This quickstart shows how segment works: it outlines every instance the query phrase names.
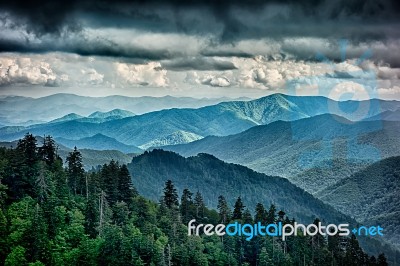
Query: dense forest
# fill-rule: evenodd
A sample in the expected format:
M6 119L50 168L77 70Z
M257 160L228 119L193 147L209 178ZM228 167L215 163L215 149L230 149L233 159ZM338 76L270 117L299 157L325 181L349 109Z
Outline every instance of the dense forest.
M229 205L223 195L218 196L217 210L207 208L200 191L183 190L180 197L173 182L169 180L165 184L158 203L140 196L132 182L127 166L112 161L90 172L84 172L81 153L76 148L69 153L64 164L58 155L54 140L48 135L40 145L33 135L28 134L18 142L16 149L0 148L0 264L9 265L160 265L348 265L387 265L385 255L370 256L363 251L354 235L349 238L334 236L326 238L321 235L290 237L285 242L276 237L255 237L250 241L246 241L244 236L229 237L205 236L187 236L187 222L195 218L197 222L214 224L221 223L226 224L236 220L245 223L261 222L266 223L294 223L295 220L273 205L265 206L260 203L249 207L239 196L233 206Z

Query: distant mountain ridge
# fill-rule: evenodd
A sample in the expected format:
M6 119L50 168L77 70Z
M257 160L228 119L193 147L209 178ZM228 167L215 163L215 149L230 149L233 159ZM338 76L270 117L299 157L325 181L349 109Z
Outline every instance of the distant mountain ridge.
M147 143L140 146L138 147L144 150L154 147L156 147L168 145L173 145L189 143L203 138L202 136L192 133L181 130L173 133L169 135L159 138L153 140Z
M90 137L96 134L103 134L127 145L141 146L166 137L177 132L186 132L204 137L212 135L219 136L224 136L239 133L257 125L268 124L279 120L286 121L291 121L336 111L341 114L346 110L353 110L361 103L352 101L338 103L323 97L302 97L274 94L257 100L225 102L197 109L168 109L125 118L101 122L96 124L87 122L83 119L67 121L60 123L51 123L26 127L5 127L0 129L0 139L8 141L20 138L27 131L32 132L36 135L49 134L53 136L69 139L78 139ZM370 107L364 115L375 117L386 110L396 110L400 104L400 102L371 100ZM358 112L353 113L349 111L346 118L356 120L360 118ZM331 109L334 104L340 105L342 109Z
M48 123L56 123L72 121L84 122L93 123L100 123L108 121L120 119L135 116L135 114L131 112L124 110L119 109L115 109L107 112L103 112L97 111L93 113L86 117L73 113L68 114L60 118L52 120ZM35 127L40 126L40 124L36 124ZM41 124L45 124L47 123L43 123Z
M241 164L259 172L285 177L309 192L314 193L347 176L333 175L319 176L319 171L309 172L310 176L301 175L301 178L295 177L308 169L319 167L333 170L335 160L342 159L340 173L350 175L355 172L345 169L352 168L359 170L381 158L400 155L400 139L397 134L400 130L400 123L391 121L363 121L356 123L343 123L341 118L327 114L298 120L290 122L278 121L267 125L257 126L237 134L223 137L210 136L203 139L186 144L162 147L164 149L173 151L185 156L193 156L199 153L208 153L228 162ZM315 178L319 178L319 182L311 181ZM310 182L305 179L309 178Z
M90 118L103 118L101 119L113 117L119 118L123 118L130 117L135 115L134 113L126 110L117 109L113 109L113 110L107 112L103 112L97 111L93 113L88 116Z
M0 98L0 114L3 114L0 118L0 124L9 125L31 125L38 121L50 121L72 113L76 113L82 116L87 116L97 111L104 112L115 109L122 109L137 114L142 114L154 111L173 108L197 108L215 104L225 101L229 101L234 100L229 98L205 98L199 99L187 97L175 97L171 96L157 97L144 96L140 97L115 96L97 97L80 96L72 94L65 94L61 93L39 98L34 98L18 96L9 96ZM250 100L247 98L239 98L238 100ZM32 123L26 123L29 119Z
M84 118L84 117L75 113L72 113L68 114L64 116L53 120L48 123L53 123L64 122L69 121L76 120Z
M72 148L76 146L82 149L105 150L116 150L120 151L124 153L139 153L143 151L136 146L132 146L121 143L112 138L99 134L93 135L95 136L80 139L78 140L72 140L61 138L56 138L57 143L59 143L67 147Z

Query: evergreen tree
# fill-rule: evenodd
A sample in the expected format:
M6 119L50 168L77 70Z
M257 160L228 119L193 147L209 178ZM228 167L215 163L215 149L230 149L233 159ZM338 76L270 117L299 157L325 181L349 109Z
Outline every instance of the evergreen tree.
M49 252L47 248L48 247L47 224L45 219L43 215L43 211L41 207L37 203L35 210L34 221L33 219L32 234L33 239L32 248L32 255L33 261L38 261L36 260L45 261L50 257L48 253Z
M219 216L219 222L225 224L226 224L229 222L231 214L228 204L225 198L221 195L218 198L218 203L217 207Z
M117 226L124 226L128 223L129 215L129 210L127 204L124 202L117 202L113 208L113 220Z
M272 261L267 251L266 247L263 247L259 255L258 264L260 266L267 266L272 265Z
M24 137L24 138L18 141L16 149L21 152L23 156L28 167L32 167L34 166L38 159L38 155L37 151L38 151L36 138L31 134L27 133Z
M38 160L37 147L37 141L35 137L31 134L27 133L24 138L18 141L16 149L17 162L16 166L18 173L14 176L16 182L15 185L17 186L16 190L24 190L25 194L32 195L34 194L34 187L36 172L37 174L36 164Z
M234 207L232 219L242 219L242 217L243 211L245 207L242 201L240 196L239 196L236 201L234 205Z
M35 193L37 198L40 203L43 203L49 196L51 192L50 183L49 173L46 170L43 162L40 162L38 165L39 170L36 178L35 187Z
M105 193L107 200L111 207L117 202L120 197L119 189L119 185L120 167L117 161L111 160L111 161L108 165L104 165L101 171L102 187ZM124 188L124 191L127 190L130 188ZM125 200L128 195L124 195Z
M66 160L68 164L68 182L70 188L71 188L75 195L79 192L82 192L82 190L84 182L84 170L82 160L82 156L80 152L78 151L76 147L75 147L73 151L69 153L66 159Z
M99 209L97 197L93 196L95 195L90 195L86 205L85 216L85 231L91 238L95 238L98 234L97 228L99 224Z
M6 266L16 266L27 265L27 261L25 256L26 252L25 248L21 246L15 246L17 247L13 248L11 252L7 257L4 264Z
M369 264L367 265L372 266L376 266L377 265L377 261L375 256L371 256L369 260Z
M166 207L170 209L175 208L179 206L178 197L178 195L175 187L172 181L171 180L167 180L165 184L164 191L164 195L163 199L166 206Z
M377 261L377 265L380 266L386 266L388 265L386 257L385 257L384 253L382 253L378 255Z
M189 189L187 189L187 188L183 190L181 198L180 208L180 212L182 217L182 221L186 224L187 223L191 220L190 214L191 207L193 206L193 202L192 199L193 193L191 193Z
M348 242L347 243L346 249L345 264L354 265L352 264L356 265L363 264L363 259L364 261L362 250L354 234L351 234L351 236Z
M7 229L7 221L6 217L3 213L3 211L1 207L0 209L0 263L4 261L9 250L8 251L9 247L7 245L8 230Z
M253 219L251 213L249 209L245 209L245 211L243 213L243 222L247 224L253 224Z
M204 214L205 206L203 198L200 192L198 191L197 190L194 200L194 205L196 209L196 218L200 219L204 218Z
M118 179L118 183L119 199L117 200L123 201L129 205L131 201L134 196L138 194L132 183L132 179L130 175L129 171L126 165L125 164L120 167Z
M57 157L57 148L55 142L51 136L45 136L44 138L42 147L39 148L39 155L43 161L45 161L47 165L51 166L56 161Z
M267 216L267 220L266 222L267 224L271 224L276 222L276 208L274 204L271 204L270 208L269 208Z
M254 221L257 222L266 223L267 217L267 212L264 207L262 203L257 203L255 210L255 214Z

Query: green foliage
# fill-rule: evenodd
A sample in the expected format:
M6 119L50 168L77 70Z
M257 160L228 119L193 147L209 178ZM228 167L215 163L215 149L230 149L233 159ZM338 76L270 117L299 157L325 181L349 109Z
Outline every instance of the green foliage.
M79 192L82 194L84 183L83 178L84 180L84 172L81 153L78 151L76 147L75 147L73 151L67 156L66 160L68 164L68 179L69 185L72 189L72 190L75 195Z
M89 174L83 171L79 152L76 148L70 155L67 168L63 170L58 159L52 160L51 153L36 148L33 155L34 140L28 134L18 148L22 152L0 149L0 175L4 186L0 214L0 264L29 266L52 265L58 266L65 265L183 265L216 266L233 265L364 265L368 262L374 265L387 265L387 259L382 253L377 259L367 256L354 236L350 239L333 236L327 239L320 235L292 237L285 241L275 238L258 236L247 242L243 236L228 237L206 236L187 236L187 222L193 219L200 223L228 223L232 218L244 223L251 223L259 221L264 223L273 222L293 223L284 211L278 211L272 204L267 211L261 203L256 205L254 219L249 209L245 209L245 200L238 196L232 213L228 203L222 195L218 197L218 212L207 207L202 194L198 190L195 195L187 188L182 189L180 204L178 200L179 193L174 183L169 179L165 184L162 199L158 204L141 196L137 193L126 166L114 161Z
M245 207L241 199L241 197L238 197L235 203L233 213L232 219L242 219L242 214Z
M178 196L177 191L173 184L171 180L167 180L165 184L164 193L163 199L166 207L170 209L173 208L178 207L179 203L178 200Z
M25 257L26 249L20 246L16 246L16 247L12 249L11 253L9 254L5 260L4 265L7 266L22 266L27 265L27 261Z

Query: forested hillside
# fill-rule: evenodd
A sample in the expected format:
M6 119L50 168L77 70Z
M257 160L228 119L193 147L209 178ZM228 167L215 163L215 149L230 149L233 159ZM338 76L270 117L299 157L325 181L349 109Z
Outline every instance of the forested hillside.
M381 224L385 229L385 237L400 247L400 221L399 217L400 213L400 157L391 157L378 162L327 188L317 194L319 198L333 206L342 212L354 217L359 221L366 224Z
M211 154L224 161L241 164L246 166L256 171L271 175L286 177L294 183L312 194L352 174L354 170L359 170L368 165L383 158L400 155L400 139L398 135L400 123L391 121L365 121L354 123L337 116L326 114L290 122L279 121L267 125L257 126L238 134L221 137L211 136L191 143L165 147L163 149L174 151L184 156L191 156L201 153ZM341 173L331 175L328 171L337 171ZM313 171L303 172L313 168ZM320 175L319 172L326 173ZM317 178L319 182L314 182Z
M311 223L317 216L326 221L339 223L344 222L350 222L347 217L328 206L305 191L290 183L287 179L275 176L267 176L240 165L226 163L209 154L200 154L193 157L185 158L175 153L161 150L154 150L133 158L132 162L128 166L134 182L139 192L150 199L157 200L166 180L171 179L176 184L178 191L188 188L195 191L200 189L209 206L216 208L218 195L224 195L231 206L239 194L245 202L252 206L260 202L266 205L274 204L304 223Z
M56 154L54 142L51 137L45 137L43 145L39 146L32 135L26 135L14 149L0 148L0 262L8 265L203 265L387 265L387 258L382 254L376 257L365 254L360 247L354 235L350 238L343 238L336 236L325 238L318 234L311 237L300 236L289 238L286 242L270 237L257 237L248 242L242 237L206 237L188 236L186 224L188 220L194 218L203 223L227 223L234 220L250 223L257 222L275 222L292 223L291 215L277 210L273 204L267 207L260 203L255 206L250 206L238 196L232 209L221 194L218 198L218 211L208 209L200 190L194 194L186 188L181 195L180 200L174 183L168 179L159 195L159 202L149 201L138 194L126 166L113 161L90 173L83 171L81 153L76 149L68 155L65 170L60 159Z

